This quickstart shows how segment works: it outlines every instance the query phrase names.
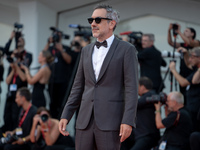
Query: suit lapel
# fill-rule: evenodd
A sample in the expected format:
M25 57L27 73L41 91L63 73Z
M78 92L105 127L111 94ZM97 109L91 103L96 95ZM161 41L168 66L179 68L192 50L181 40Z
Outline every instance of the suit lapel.
M97 82L101 79L107 68L112 57L113 56L117 46L119 42L119 41L120 40L115 37L111 46L105 58L101 68L99 76L97 80Z
M88 69L89 67L88 71L89 69L89 73L93 81L96 82L96 78L95 77L93 65L92 60L92 56L94 48L95 43L90 47L89 52L89 58L88 56L89 60L89 64ZM87 59L87 58L86 57L86 59Z

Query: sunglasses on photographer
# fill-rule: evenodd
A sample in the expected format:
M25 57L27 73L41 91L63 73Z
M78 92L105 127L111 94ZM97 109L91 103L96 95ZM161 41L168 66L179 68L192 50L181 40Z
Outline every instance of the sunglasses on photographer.
M102 19L109 20L113 20L109 18L97 17L95 18L88 18L89 25L90 23L91 25L94 19L95 21L95 23L99 24L100 23Z

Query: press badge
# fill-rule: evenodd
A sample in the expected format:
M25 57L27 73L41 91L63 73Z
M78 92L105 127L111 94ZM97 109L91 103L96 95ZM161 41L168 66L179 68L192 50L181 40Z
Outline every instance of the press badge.
M54 63L57 63L58 62L58 58L56 57L55 56Z
M16 128L16 135L22 135L23 133L22 128L18 127L20 128Z
M11 84L10 87L10 91L17 91L17 84Z
M167 141L166 143L166 141L162 141L159 147L159 150L165 150L166 148Z

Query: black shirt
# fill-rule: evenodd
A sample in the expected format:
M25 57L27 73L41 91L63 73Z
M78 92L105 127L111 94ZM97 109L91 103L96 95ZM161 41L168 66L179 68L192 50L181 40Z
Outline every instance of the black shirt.
M37 111L37 108L33 105L32 105L28 112L26 117L24 121L21 126L23 133L20 137L25 137L29 135L32 127L33 118ZM22 108L20 112L20 115L23 110ZM20 117L19 115L19 119L20 121Z
M68 83L71 76L72 70L73 65L72 64L75 63L75 59L73 53L69 47L65 46L63 46L64 48L65 53L69 54L72 58L72 60L71 64L68 64L63 58L63 57L60 51L55 49L52 45L49 49L50 53L51 51L52 56L56 57L55 58L53 65L51 65L51 68L50 66L52 72L51 75L50 79L50 83Z
M186 105L187 109L191 111L192 112L198 112L198 111L200 107L200 84L192 84L192 79L194 75L197 70L197 68L194 68L193 71L186 79L189 81L190 85L187 86L186 91L187 101Z
M161 56L161 52L157 50L153 45L152 47L146 48L139 52L138 54L138 58L140 65L140 74L141 76L145 76L151 79L153 83L153 87L158 93L158 90L162 81L160 67L162 66L166 66L166 62L164 60ZM164 85L160 86L163 87L164 87Z
M159 131L156 127L155 120L155 110L154 103L146 102L146 98L149 97L150 97L155 94L157 94L153 91L149 91L141 96L138 101L137 113L136 128L132 131L134 131L135 139L137 139L141 137L147 136L151 136L156 139L159 139L160 135Z
M192 131L192 121L190 116L188 112L185 108L181 108L180 110L179 108L180 116L180 117L178 121L176 123L177 114L178 114L177 112L173 112L169 113L167 117L166 118L162 120L163 125L167 128L166 129L162 138L162 141L165 140L167 141L167 145L171 145L179 147L182 149L184 149L188 150L189 142L189 137Z

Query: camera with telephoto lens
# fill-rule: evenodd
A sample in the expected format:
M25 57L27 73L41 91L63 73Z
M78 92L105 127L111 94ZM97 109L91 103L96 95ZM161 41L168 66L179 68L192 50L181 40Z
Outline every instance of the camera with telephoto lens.
M147 103L156 103L161 102L162 104L166 104L167 99L167 95L163 92L159 92L161 93L150 96L152 97L147 97L146 100Z
M7 134L7 136L6 137L2 137L0 140L0 145L3 144L11 143L18 140L18 136L16 134L12 135L11 134Z
M18 65L22 64L27 66L28 65L23 62L24 58L24 56L26 52L25 50L24 50L20 52L14 53L14 57L8 56L7 57L7 61L10 63L14 63L19 59L20 59L20 63L19 61Z
M59 43L60 39L69 39L69 35L63 34L63 32L54 27L50 27L50 30L52 30L52 35L53 43L56 44L54 43Z
M22 38L22 34L23 24L15 23L14 24L15 37L16 47L17 49L18 47L18 41L21 36Z
M173 25L172 23L173 35L177 35L177 32L176 32L178 29L178 25L174 23Z
M45 122L48 120L49 116L47 114L43 114L42 116L41 114L41 119L44 123Z

